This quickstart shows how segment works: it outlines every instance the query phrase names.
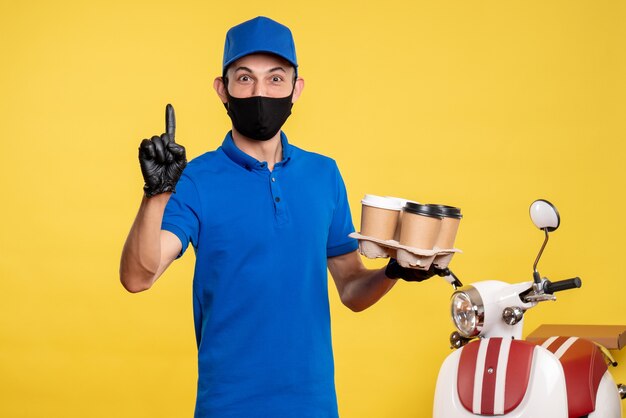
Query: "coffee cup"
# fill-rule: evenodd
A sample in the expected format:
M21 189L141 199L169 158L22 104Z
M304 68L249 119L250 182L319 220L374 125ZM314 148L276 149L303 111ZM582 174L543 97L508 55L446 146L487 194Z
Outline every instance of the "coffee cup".
M436 242L441 228L442 218L438 209L432 206L409 202L407 202L403 208L402 221L402 227L400 233L400 244L406 246L421 249L432 250Z
M438 249L450 249L454 248L454 244L459 226L462 217L460 208L446 205L428 205L437 209L439 213L442 218L440 231L436 241L434 247Z
M402 224L402 221L403 211L400 211L396 228L393 239L396 241L400 241L400 236ZM396 197L386 196L386 198L391 199L395 201L399 204L401 208L404 207L407 202L416 203L420 204L417 202L401 198Z
M361 227L360 233L363 235L376 238L382 240L389 240L393 239L395 230L397 225L400 211L402 207L400 203L392 199L374 195L365 195L361 202L362 204Z

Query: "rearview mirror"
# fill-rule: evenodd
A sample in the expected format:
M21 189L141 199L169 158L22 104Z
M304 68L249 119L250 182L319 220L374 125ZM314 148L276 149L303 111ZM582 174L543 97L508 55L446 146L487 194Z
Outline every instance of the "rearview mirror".
M551 232L556 230L560 224L560 216L555 206L547 200L540 199L533 202L530 207L530 214L532 221L537 228Z

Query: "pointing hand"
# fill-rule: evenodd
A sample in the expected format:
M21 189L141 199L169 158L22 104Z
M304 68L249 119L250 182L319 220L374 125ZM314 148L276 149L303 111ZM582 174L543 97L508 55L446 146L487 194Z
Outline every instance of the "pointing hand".
M175 192L175 186L182 173L187 163L186 158L185 148L175 142L175 127L176 127L174 110L172 104L166 105L166 132L159 136L154 136L150 139L144 139L141 143L139 149L139 160L145 183L144 190L146 197L151 197L157 194L168 192Z

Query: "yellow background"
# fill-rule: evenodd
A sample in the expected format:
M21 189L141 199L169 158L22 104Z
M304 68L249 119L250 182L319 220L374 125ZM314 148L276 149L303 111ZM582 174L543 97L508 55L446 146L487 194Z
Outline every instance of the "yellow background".
M210 84L219 73L224 36L228 27L262 13L292 27L306 89L284 129L295 144L336 158L344 176L357 230L362 195L372 193L461 206L464 216L456 245L465 252L455 257L451 266L466 283L481 279L528 280L543 235L529 221L528 205L539 196L554 201L562 215L561 229L553 235L539 270L554 280L579 275L585 283L580 290L560 294L558 304L545 304L528 313L525 334L542 323L625 324L623 239L626 228L624 182L626 91L626 3L619 1L272 1L59 1L0 1L0 188L2 193L0 249L0 417L187 417L193 414L196 368L191 306L192 252L174 264L152 290L135 296L125 292L117 280L119 254L141 198L142 181L136 157L139 140L164 131L164 104L174 103L178 123L177 138L192 158L219 145L230 123ZM437 278L421 284L399 283L380 303L358 315L341 306L333 286L331 294L337 389L342 418L429 417L438 367L449 352L447 338L452 329L448 313L449 286ZM626 383L626 365L615 371L616 380ZM382 267L383 260L366 261L369 267Z

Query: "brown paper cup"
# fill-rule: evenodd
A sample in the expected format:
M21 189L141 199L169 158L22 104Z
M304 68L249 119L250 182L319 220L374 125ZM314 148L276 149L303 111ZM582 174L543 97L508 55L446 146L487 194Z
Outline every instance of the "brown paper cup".
M400 205L393 200L378 196L372 195L366 195L362 201L362 207L361 226L360 233L363 235L383 240L389 240L393 239L398 222L400 210Z
M454 244L461 219L462 219L461 210L456 207L444 205L428 205L438 210L442 218L442 223L439 235L435 244L435 248L440 249L450 249L454 248Z
M442 219L440 232L435 244L435 247L441 249L450 249L454 248L454 244L461 219L457 218L452 218L446 217Z
M404 211L400 210L398 221L394 235L393 239L398 242L400 239L403 212ZM416 203L414 204L419 204L418 202L396 197L386 196L387 199L390 199L396 201L400 206L400 208L404 207L407 202Z
M393 239L394 234L398 220L399 214L399 210L391 210L368 206L364 204L362 210L361 225L361 229L360 233L363 235L373 237L384 240L388 240Z
M441 227L441 218L437 216L435 210L431 211L426 205L420 205L407 203L403 210L402 225L400 236L400 244L403 245L420 249L433 249L438 237Z

